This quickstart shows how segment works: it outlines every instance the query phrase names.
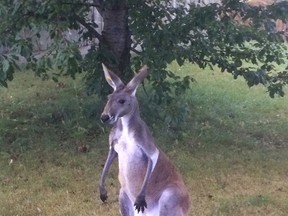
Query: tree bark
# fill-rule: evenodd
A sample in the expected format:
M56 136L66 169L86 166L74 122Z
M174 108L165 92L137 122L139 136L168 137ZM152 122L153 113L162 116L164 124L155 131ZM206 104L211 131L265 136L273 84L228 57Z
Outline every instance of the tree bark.
M125 77L125 73L128 69L130 64L130 57L131 37L129 28L128 23L128 12L127 1L122 0L118 1L116 0L104 6L104 11L103 9L102 14L104 25L102 33L102 39L103 39L100 43L100 49L107 53L112 54L107 62L103 62L113 69L120 77Z

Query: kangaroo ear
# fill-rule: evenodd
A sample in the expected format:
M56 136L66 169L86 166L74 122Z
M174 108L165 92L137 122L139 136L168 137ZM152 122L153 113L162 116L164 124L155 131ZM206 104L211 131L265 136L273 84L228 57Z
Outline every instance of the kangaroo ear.
M126 88L129 93L134 96L136 93L137 88L142 81L146 78L149 73L148 69L149 69L147 65L144 65L134 77L127 85Z
M125 86L124 84L118 76L113 72L109 69L102 63L103 70L104 72L105 78L108 83L114 90L115 92L118 89L124 88Z

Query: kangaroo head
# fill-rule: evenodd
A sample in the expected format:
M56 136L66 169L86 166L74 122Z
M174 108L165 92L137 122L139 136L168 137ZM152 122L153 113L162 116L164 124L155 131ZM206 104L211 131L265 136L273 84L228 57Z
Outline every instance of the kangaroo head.
M101 115L101 121L104 123L108 123L113 124L120 118L133 113L138 107L136 96L135 96L137 88L139 85L145 78L148 74L148 68L145 64L140 70L139 73L136 74L126 86L120 78L103 64L102 63L104 73L106 80L110 86L114 89L113 93L108 96L108 101Z

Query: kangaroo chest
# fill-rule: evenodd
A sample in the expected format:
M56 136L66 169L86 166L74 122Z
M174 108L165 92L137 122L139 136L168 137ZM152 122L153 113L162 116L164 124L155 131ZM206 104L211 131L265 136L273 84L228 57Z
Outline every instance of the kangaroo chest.
M126 131L117 131L115 135L117 140L114 144L114 150L118 153L119 167L119 179L122 186L127 185L130 189L135 188L138 192L143 181L146 171L147 167L148 159L147 157L134 137L133 132L129 133Z
M124 131L120 131L120 130L116 132L115 140L117 140L114 144L114 148L115 150L118 154L119 159L123 160L121 161L123 162L127 161L128 163L131 159L133 161L142 160L142 157L145 156L144 153L139 144L134 137L134 136L133 132Z

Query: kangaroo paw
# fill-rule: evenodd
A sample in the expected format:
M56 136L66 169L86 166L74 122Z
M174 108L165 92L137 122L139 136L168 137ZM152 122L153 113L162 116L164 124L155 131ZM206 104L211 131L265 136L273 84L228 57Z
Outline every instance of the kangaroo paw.
M134 204L135 208L138 212L139 213L141 211L143 213L145 209L146 207L147 209L147 204L144 196L138 196L136 199L135 203Z

